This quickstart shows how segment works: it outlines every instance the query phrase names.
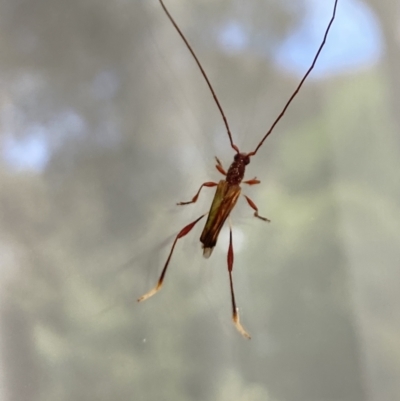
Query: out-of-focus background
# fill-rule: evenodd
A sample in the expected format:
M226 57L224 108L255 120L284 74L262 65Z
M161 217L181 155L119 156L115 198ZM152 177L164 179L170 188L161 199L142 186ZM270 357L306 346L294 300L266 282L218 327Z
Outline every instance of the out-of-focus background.
M197 204L177 207L176 202L190 200L202 182L222 178L213 166L216 154L227 169L233 156L220 115L193 60L156 0L1 0L0 5L0 287L0 399L6 401L102 400L393 401L400 398L400 74L400 4L392 0L339 0L337 17L319 63L290 109L247 168L246 178L258 177L262 184L244 189L271 223L256 220L243 197L232 215L235 255L234 282L243 325L253 337L248 342L232 326L226 255L229 235L224 229L211 259L203 259L199 239L203 221L178 243L162 291L141 305L135 301L156 283L176 233L208 209L215 189L204 189ZM230 123L235 141L244 153L253 150L282 108L311 61L330 18L334 0L244 0L198 1L164 0L207 70Z

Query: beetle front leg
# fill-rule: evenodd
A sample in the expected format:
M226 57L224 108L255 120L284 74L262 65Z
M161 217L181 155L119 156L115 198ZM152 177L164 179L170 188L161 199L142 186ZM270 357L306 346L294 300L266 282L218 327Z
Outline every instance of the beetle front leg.
M217 163L216 166L215 166L218 171L225 176L227 175L227 173L223 167L221 161L217 158L219 157L215 157Z

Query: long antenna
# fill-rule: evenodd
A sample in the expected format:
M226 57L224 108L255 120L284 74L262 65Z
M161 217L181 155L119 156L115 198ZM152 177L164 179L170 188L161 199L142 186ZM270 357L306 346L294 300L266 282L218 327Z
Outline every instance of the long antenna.
M326 30L322 41L315 56L311 65L305 74L297 87L289 99L281 112L271 126L254 151L248 153L248 156L252 156L256 154L259 148L261 147L265 140L271 133L277 124L283 116L291 103L296 96L300 90L303 84L311 72L314 68L317 61L324 46L329 32L335 18L338 0L335 0L332 15Z
M322 41L315 56L311 65L301 80L299 84L285 105L283 109L255 149L247 155L252 156L256 154L258 150L263 144L266 138L271 134L275 127L281 119L296 96L309 75L314 68L327 39L330 30L336 15L338 0L334 0L334 4L333 11ZM221 115L228 134L231 146L236 152L240 152L238 147L233 142L232 136L227 119L217 96L212 86L208 77L194 51L186 38L164 4L162 0L159 1L164 11L171 22L182 39L195 60L198 67L208 86Z
M228 122L222 107L216 94L210 82L208 77L201 64L194 51L186 38L171 15L166 7L163 2L163 0L159 0L160 3L167 16L184 42L186 46L192 55L198 66L210 90L216 104L219 110L225 125L229 138L231 146L237 153L239 153L239 149L233 142L232 136Z

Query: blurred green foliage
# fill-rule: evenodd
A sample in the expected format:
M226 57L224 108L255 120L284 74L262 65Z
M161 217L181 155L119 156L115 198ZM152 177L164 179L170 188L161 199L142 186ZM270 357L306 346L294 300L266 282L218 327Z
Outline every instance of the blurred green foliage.
M198 241L199 229L178 244L162 292L140 305L135 300L155 284L175 234L209 207L212 191L203 194L197 205L179 209L173 204L190 198L203 180L220 179L213 169L215 153L228 165L232 156L220 119L201 76L155 2L43 2L5 2L1 7L5 24L1 27L3 139L11 132L22 142L33 123L43 127L51 158L44 172L11 170L3 160L0 182L2 257L1 337L5 400L173 400L354 401L367 399L394 400L399 393L400 353L398 239L400 234L399 123L391 105L398 90L385 63L317 81L310 80L278 128L248 167L248 178L257 175L263 183L248 190L262 214L272 219L269 225L256 220L243 201L233 216L234 229L245 232L244 246L236 253L234 274L237 300L244 325L254 337L249 342L241 338L230 323L230 304L225 252L217 248L209 261L203 259ZM224 54L212 38L219 25L241 13L242 8L232 1L187 3L167 2L204 63L233 127L235 139L245 152L252 149L297 84L297 79L276 70L269 58ZM294 11L276 2L256 2L247 9L254 36L264 34L273 48L303 16L303 2ZM63 131L62 116L68 112L81 118L83 129L77 134ZM385 24L384 14L377 14Z

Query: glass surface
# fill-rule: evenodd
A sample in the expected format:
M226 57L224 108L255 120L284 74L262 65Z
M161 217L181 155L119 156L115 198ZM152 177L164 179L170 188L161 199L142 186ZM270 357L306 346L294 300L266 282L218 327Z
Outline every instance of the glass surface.
M318 65L279 124L246 169L246 179L257 177L262 184L241 188L272 223L258 220L242 196L231 216L235 257L233 272L236 299L243 325L253 337L247 341L233 327L227 267L229 228L224 227L212 256L204 260L199 239L204 219L187 236L178 241L161 291L141 304L135 301L155 285L177 233L209 209L215 189L205 187L195 205L177 206L177 202L190 200L203 182L224 179L215 168L215 155L227 169L234 158L220 114L194 61L156 0L2 1L0 5L0 181L0 295L0 399L8 401L100 400L303 401L393 401L400 398L400 272L399 268L400 208L400 109L399 2L339 0L337 17ZM164 0L205 68L228 118L235 142L244 153L253 150L284 106L315 54L332 10L333 1Z

